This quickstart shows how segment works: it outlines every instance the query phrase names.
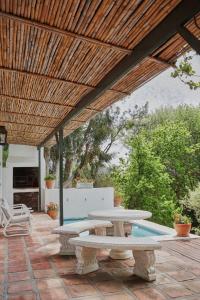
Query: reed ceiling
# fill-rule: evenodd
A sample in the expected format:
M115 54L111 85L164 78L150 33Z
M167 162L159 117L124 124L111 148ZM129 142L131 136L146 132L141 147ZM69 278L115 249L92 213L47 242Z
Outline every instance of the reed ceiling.
M39 145L70 112L74 110L83 97L93 90L116 65L125 57L130 55L135 46L143 40L170 12L174 10L181 0L97 0L93 1L83 0L31 0L27 1L15 0L0 0L0 125L6 126L8 133L8 143ZM80 113L65 126L64 131L65 136L69 134L97 113L118 100L128 95L145 83L172 65L181 54L189 48L187 44L180 35L176 34L149 56L144 59L135 67L91 104L83 109ZM198 38L200 33L192 18L187 27ZM49 144L55 143L55 139L50 139ZM200 16L197 16L197 21L200 22Z

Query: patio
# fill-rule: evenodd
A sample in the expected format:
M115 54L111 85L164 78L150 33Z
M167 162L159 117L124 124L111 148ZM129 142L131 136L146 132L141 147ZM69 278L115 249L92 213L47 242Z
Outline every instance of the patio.
M184 242L182 241L162 242L162 250L156 252L157 260L156 266L157 272L157 278L156 282L148 283L132 275L134 262L132 260L118 261L109 259L105 250L99 257L101 268L98 272L94 272L84 276L75 275L75 257L66 257L57 255L59 248L59 244L56 235L52 235L51 230L59 223L50 219L47 215L42 213L33 215L33 232L31 236L25 237L15 237L7 239L1 236L0 250L1 268L1 299L24 299L28 300L35 299L86 299L127 300L131 299L140 300L162 300L166 299L195 300L200 300L200 239L196 239Z

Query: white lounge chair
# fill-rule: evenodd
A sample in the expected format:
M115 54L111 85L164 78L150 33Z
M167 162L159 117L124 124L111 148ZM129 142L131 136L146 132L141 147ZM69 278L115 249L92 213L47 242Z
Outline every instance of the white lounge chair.
M7 210L8 210L15 216L19 215L28 214L30 215L31 212L33 212L32 208L27 207L25 204L17 204L9 205L7 200L4 198L5 199L0 199L0 225L4 227L3 221L3 217L1 209L2 204Z
M16 214L15 209L12 209L12 211L9 207L5 207L2 203L1 205L2 219L2 223L4 227L3 232L4 236L8 237L13 236L17 236L28 235L30 234L32 229L31 222L31 215L29 210L25 212L24 207L22 210L22 207L16 208L17 212ZM14 232L7 229L12 226L12 227L15 227Z

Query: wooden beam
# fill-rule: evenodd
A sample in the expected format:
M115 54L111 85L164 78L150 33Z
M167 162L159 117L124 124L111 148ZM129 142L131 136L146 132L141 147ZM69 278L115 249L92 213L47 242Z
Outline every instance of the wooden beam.
M8 98L12 100L21 100L25 101L32 102L40 104L46 104L50 105L48 104L55 106L55 109L57 105L58 106L63 107L63 109L68 107L73 109L74 107L74 106L66 104L67 105L55 102L49 102L41 100L33 99L31 97L31 99L20 97L18 97L14 96L1 93L0 92L0 97L4 97Z
M95 90L95 87L90 85L73 81L62 79L55 77L45 75L41 74L24 71L13 69L8 68L4 67L0 67L0 71L1 70L13 73L18 73L24 75L30 76L34 76L37 78L45 79L55 81L61 83L67 83L78 86L79 88L80 86L83 87L88 88L92 90ZM112 91L120 94L125 96L129 96L130 94L126 92L120 91L113 89L108 90L111 91Z
M51 117L43 115L34 114L22 113L10 111L1 111L0 109L0 113L4 113L16 115L26 116L35 117L43 118L51 120L53 119L58 120L62 119L58 117ZM34 125L33 123L32 125Z
M192 48L193 49L200 55L200 40L193 35L185 26L180 26L178 29L179 34L183 37L183 38Z
M127 55L131 54L132 51L126 48L124 48L120 46L105 42L100 41L100 40L88 37L72 32L65 30L60 29L56 27L34 21L24 18L20 17L10 14L4 12L0 12L0 16L3 17L8 18L14 21L28 25L36 28L42 30L44 30L50 33L54 33L65 37L68 37L80 40L88 43L93 44L99 47L104 47L109 48L116 51L121 52Z
M54 105L56 110L56 106L64 107L62 108L64 109L68 107L73 109L76 106L68 105L69 104L65 105L59 103L43 101L43 100L30 99L21 97L12 96L5 94L0 93L0 98L3 97L10 98L8 99L15 100L22 100L24 101L37 103L42 104ZM84 108L87 110L96 112L100 112L102 110L99 110L91 108L87 107L89 108ZM37 116L39 116L38 114Z
M38 132L26 130L27 131L23 131L16 129L8 129L8 133L12 134L10 133L14 132L15 134L15 131L17 135L17 133L22 134L23 134L27 133L41 135L42 136L47 134L39 132Z
M165 43L177 33L177 28L184 24L200 11L200 0L182 0L178 6L170 13L140 42L135 47L130 55L123 58L98 84L95 89L83 96L76 106L76 108L69 113L52 132L49 136L48 135L40 145L41 147L61 128L68 124L68 123L84 110L84 108L90 105L106 92L109 88L110 90L114 84L121 79L139 63L145 58L150 55Z
M9 124L13 124L16 125L14 124L28 126L32 126L44 128L51 129L55 127L53 126L47 126L35 124L29 123L14 122L10 121L4 121L0 120L0 124L5 124L5 125Z
M153 61L155 61L155 63L158 63L164 65L168 68L170 67L174 67L174 65L164 60L159 58L160 57L149 56L148 58Z

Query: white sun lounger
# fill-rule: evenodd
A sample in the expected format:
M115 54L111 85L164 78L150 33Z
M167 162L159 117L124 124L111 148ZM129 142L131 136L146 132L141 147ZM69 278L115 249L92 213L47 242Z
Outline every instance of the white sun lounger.
M31 215L29 210L25 212L23 209L19 208L19 210L17 207L17 214L14 213L12 209L11 211L8 207L5 207L2 203L1 207L2 217L2 223L4 227L3 232L4 236L8 237L13 236L29 235L30 234L32 229L31 224ZM11 232L8 227L12 227L10 226L15 227Z

